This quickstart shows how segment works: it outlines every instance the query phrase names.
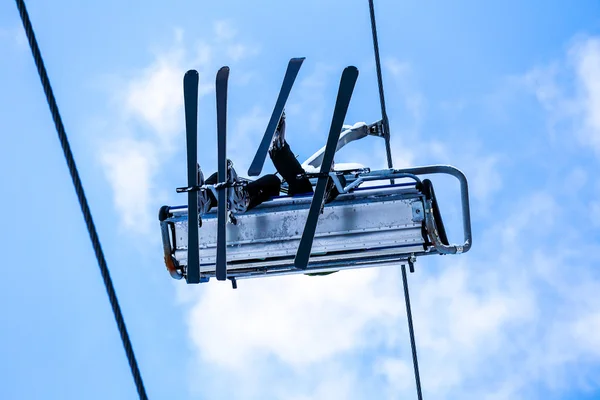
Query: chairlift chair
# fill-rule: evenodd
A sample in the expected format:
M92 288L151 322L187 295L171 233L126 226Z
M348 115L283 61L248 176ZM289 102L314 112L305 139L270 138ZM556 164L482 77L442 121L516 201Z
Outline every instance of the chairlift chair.
M218 184L198 186L196 169L197 161L197 71L188 71L184 78L184 91L188 153L188 186L177 190L188 193L188 206L161 207L159 214L165 262L170 275L176 279L185 278L188 283L208 282L212 276L220 280L230 279L236 288L238 279L291 274L325 274L345 269L373 267L406 263L412 268L416 257L435 254L457 254L467 252L472 243L467 179L463 173L452 166L438 165L400 169L371 170L360 166L339 165L331 172L334 153L351 142L370 136L384 137L384 121L343 126L343 122L358 73L354 67L345 68L341 81L327 144L302 164L315 188L315 195L277 196L242 214L227 213L227 204L236 183L229 179L226 157L226 112L228 67L223 67L217 75ZM431 181L420 177L431 174L452 175L459 181L463 229L463 243L459 245L448 241L441 214ZM291 59L270 121L248 174L259 175L276 127L303 59ZM219 200L217 208L198 218L197 190L211 190ZM340 194L332 203L322 204L328 179L333 181ZM374 182L377 186L360 186L366 182Z

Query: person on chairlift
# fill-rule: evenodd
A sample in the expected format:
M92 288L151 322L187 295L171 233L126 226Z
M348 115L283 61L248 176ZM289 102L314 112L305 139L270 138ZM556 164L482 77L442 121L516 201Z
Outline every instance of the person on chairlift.
M294 155L285 139L285 112L280 120L269 150L270 157L277 171L288 185L288 195L290 196L313 193L312 185L300 163ZM282 180L275 174L268 174L244 185L234 185L234 198L230 211L237 213L243 213L280 194ZM211 208L217 206L218 202L212 191L208 190L198 191L198 204L200 216L208 212ZM198 165L198 177L199 185L215 185L218 181L216 171L205 182L202 171ZM332 201L340 194L330 178L325 203ZM230 160L228 160L228 170L233 182L240 182Z

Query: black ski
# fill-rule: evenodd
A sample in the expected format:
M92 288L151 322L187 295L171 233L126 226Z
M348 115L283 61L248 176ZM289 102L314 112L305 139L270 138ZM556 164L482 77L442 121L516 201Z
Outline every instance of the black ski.
M254 158L248 171L248 176L258 176L261 172L273 137L278 125L288 98L300 68L305 58L292 58L289 62L281 88L273 111L269 122L261 142L258 148Z
M227 134L226 130L227 114L227 91L229 72L229 67L225 66L218 71L216 78L216 98L217 118L218 152L218 183L224 183L228 181L227 170L226 143ZM222 281L227 279L226 248L227 198L229 189L224 185L218 189L218 214L217 237L216 270L216 276L217 280Z
M194 187L198 185L197 159L197 121L198 99L198 87L199 79L198 72L194 70L190 70L184 76L184 103L186 128L187 156L188 187ZM199 283L200 279L199 256L198 193L192 190L188 192L188 250L187 283Z
M309 211L307 219L294 262L296 268L301 269L307 268L319 216L325 195L329 177L325 175L329 173L332 165L338 140L342 129L343 124L358 75L358 71L356 67L351 66L344 69L341 79L326 147L321 166L320 173Z

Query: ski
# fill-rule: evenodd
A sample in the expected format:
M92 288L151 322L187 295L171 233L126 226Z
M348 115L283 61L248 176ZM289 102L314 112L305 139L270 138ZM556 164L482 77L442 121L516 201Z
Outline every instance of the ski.
M292 58L289 62L279 94L273 111L265 132L254 158L248 171L248 176L258 176L261 172L274 134L278 125L288 98L300 68L305 58Z
M356 67L350 66L344 69L341 79L327 142L321 166L320 173L307 218L301 239L294 262L296 269L305 269L307 268L319 216L325 195L329 176L327 175L330 171L333 161L337 144L342 128L352 94L358 77L358 71Z
M193 70L189 70L184 76L183 84L184 88L184 101L186 132L187 156L188 187L196 187L198 184L197 157L197 121L198 99L198 90L199 76L197 71ZM200 283L199 252L199 230L198 223L199 219L198 208L198 193L195 191L188 191L188 250L187 283Z
M227 91L229 72L229 67L225 66L218 71L216 78L216 94L218 149L218 183L228 183L227 169L226 143L227 133L226 129L227 115ZM217 280L222 281L227 280L226 241L227 205L228 191L233 189L223 185L218 190L218 203L217 242L216 265L216 276Z

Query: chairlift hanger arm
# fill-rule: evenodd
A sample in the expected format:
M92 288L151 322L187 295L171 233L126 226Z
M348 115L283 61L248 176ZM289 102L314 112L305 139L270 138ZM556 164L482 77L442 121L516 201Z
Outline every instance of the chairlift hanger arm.
M381 120L369 125L362 123L358 123L351 127L345 126L337 143L336 152L340 150L345 146L350 143L368 136L375 136L385 138L385 128L382 120ZM310 166L314 168L319 168L322 163L325 151L325 146L324 146L305 161L302 165L306 170L306 166Z

